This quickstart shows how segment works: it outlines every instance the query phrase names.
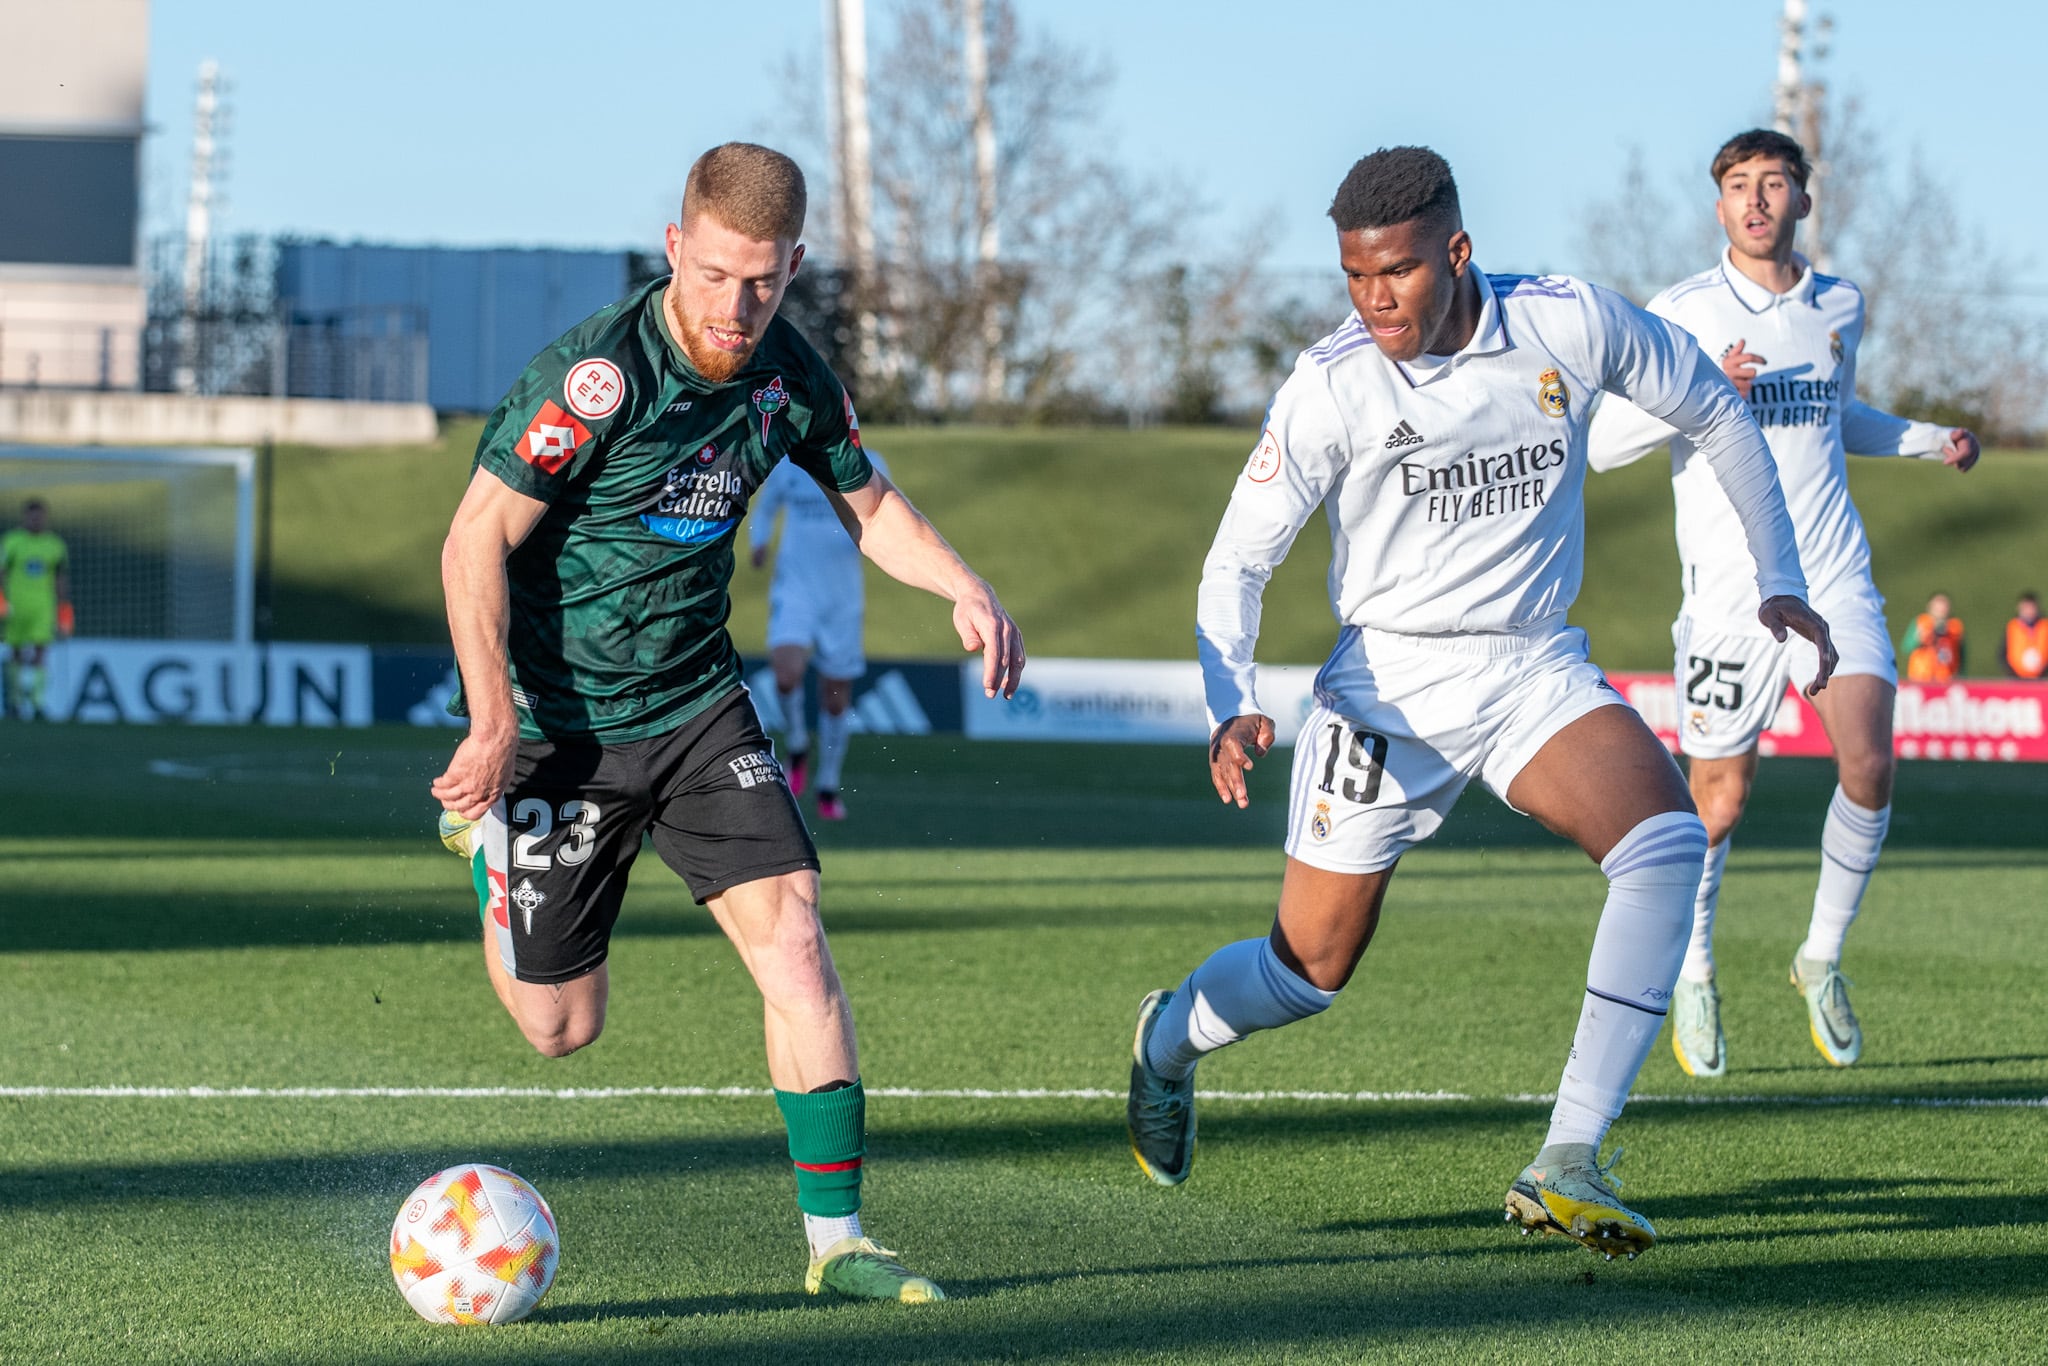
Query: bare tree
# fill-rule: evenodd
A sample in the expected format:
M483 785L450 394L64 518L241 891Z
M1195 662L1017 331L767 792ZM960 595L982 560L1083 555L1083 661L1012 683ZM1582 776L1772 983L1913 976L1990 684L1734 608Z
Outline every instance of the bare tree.
M1699 193L1688 195L1682 188L1669 193L1661 190L1649 171L1641 147L1632 145L1623 166L1620 184L1614 196L1593 202L1583 214L1585 272L1596 282L1618 291L1642 305L1659 290L1706 267L1713 260L1719 236L1712 217L1704 169L1698 177Z
M1971 426L1988 438L2019 441L2040 430L2048 384L2048 322L2007 297L2003 287L2018 271L1960 218L1953 190L1915 156L1896 185L1878 185L1867 199L1853 242L1853 276L1867 293L1868 315L1858 387L1909 415Z
M1101 134L1101 99L1112 77L1107 63L1046 35L1023 32L1012 0L982 3L986 91L981 120L967 68L967 8L963 0L905 0L892 9L888 32L875 61L875 150L884 324L888 343L903 359L904 402L926 410L1037 405L1077 384L1092 338L1099 335L1123 282L1154 270L1183 231L1179 199L1133 179L1111 159Z

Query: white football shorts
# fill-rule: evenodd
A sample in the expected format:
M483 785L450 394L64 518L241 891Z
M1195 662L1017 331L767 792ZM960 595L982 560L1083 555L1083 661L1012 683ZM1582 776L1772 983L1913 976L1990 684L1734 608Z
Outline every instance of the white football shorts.
M1588 658L1585 633L1556 617L1520 633L1418 638L1348 626L1317 680L1316 702L1295 745L1286 853L1299 861L1333 872L1368 873L1389 867L1404 853L1436 832L1469 781L1479 777L1502 801L1514 779L1545 743L1571 722L1600 707L1627 704Z
M867 671L864 650L864 597L857 587L851 594L779 589L771 592L766 642L770 650L791 644L811 651L813 663L821 676L834 679L858 679Z
M1683 612L1673 625L1681 752L1704 759L1732 758L1749 752L1772 722L1790 683L1803 690L1812 680L1819 664L1815 645L1793 632L1780 644L1761 625L1700 621ZM1812 604L1827 623L1839 660L1835 675L1864 674L1897 685L1896 661L1884 614L1882 596L1867 581L1817 594Z

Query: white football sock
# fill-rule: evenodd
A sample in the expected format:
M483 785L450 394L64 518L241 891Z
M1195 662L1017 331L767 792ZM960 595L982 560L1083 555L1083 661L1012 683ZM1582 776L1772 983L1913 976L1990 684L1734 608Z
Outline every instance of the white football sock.
M1276 956L1267 937L1230 943L1212 954L1185 979L1154 1024L1147 1046L1147 1064L1168 1078L1186 1078L1203 1056L1259 1030L1277 1027L1323 1012L1337 995L1320 990L1285 966Z
M1560 1084L1546 1143L1592 1143L1596 1149L1621 1109L1662 1025L1684 953L1695 897L1707 854L1705 827L1692 812L1667 812L1641 822L1617 843L1600 866L1611 882L1591 952L1581 1015Z
M843 712L835 716L829 713L821 713L818 726L819 754L816 785L819 791L837 791L840 785L842 769L846 754L850 729L850 713Z
M1839 962L1847 929L1858 915L1862 898L1876 866L1888 830L1891 806L1870 810L1850 801L1838 784L1832 797L1822 835L1822 864L1807 937L1799 952L1801 957L1829 963Z
M1705 983L1713 979L1715 971L1712 943L1713 928L1721 883L1732 839L1726 839L1708 849L1699 890L1695 897L1691 937L1681 969L1681 976L1690 981Z
M863 1236L858 1212L844 1217L828 1217L814 1216L807 1213L803 1215L804 1230L812 1258L819 1258L834 1245L848 1238L859 1238Z
M804 709L803 689L801 683L794 689L787 692L777 689L777 699L782 711L784 738L791 754L801 753L809 748L810 740Z

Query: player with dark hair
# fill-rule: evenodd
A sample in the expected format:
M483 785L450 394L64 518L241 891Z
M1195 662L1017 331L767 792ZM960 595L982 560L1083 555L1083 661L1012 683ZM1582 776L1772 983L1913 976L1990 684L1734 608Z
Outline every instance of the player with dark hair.
M1839 779L1822 833L1820 870L1807 935L1793 955L1789 977L1805 1001L1810 1038L1829 1064L1849 1066L1860 1056L1862 1036L1838 962L1888 831L1895 764L1892 735L1896 664L1864 530L1847 488L1846 455L1913 456L1968 471L1980 456L1970 431L1892 417L1855 397L1857 351L1866 326L1863 294L1853 283L1815 271L1793 248L1797 224L1810 210L1808 160L1795 139L1757 128L1728 140L1711 159L1717 219L1729 242L1718 264L1659 293L1646 307L1691 333L1721 363L1766 436L1778 467L1814 604L1830 624L1841 658L1834 683L1814 704L1834 749ZM1671 1010L1673 1050L1682 1068L1695 1077L1719 1077L1728 1065L1711 937L1731 836L1746 808L1757 770L1759 737L1770 724L1788 684L1815 676L1816 654L1803 641L1774 638L1758 626L1754 563L1737 533L1737 514L1690 437L1624 401L1605 404L1592 429L1590 459L1595 470L1619 467L1669 442L1684 601L1673 629L1682 751L1688 756L1690 788L1711 842L1694 911L1693 933Z
M1186 1180L1194 1157L1193 1071L1202 1057L1255 1031L1283 1026L1328 1008L1368 947L1398 858L1431 835L1472 778L1586 851L1610 879L1577 1024L1545 1143L1505 1197L1510 1221L1571 1237L1610 1256L1644 1250L1656 1237L1650 1221L1621 1203L1597 1154L1656 1035L1683 950L1707 839L1675 764L1643 722L1587 659L1585 635L1564 620L1581 580L1586 429L1597 392L1622 392L1694 435L1730 492L1757 560L1765 626L1810 636L1827 659L1826 625L1805 606L1797 554L1767 449L1730 383L1684 334L1610 292L1566 277L1490 276L1476 268L1449 167L1428 149L1398 147L1363 158L1347 175L1330 210L1355 316L1301 355L1236 486L1202 573L1197 640L1212 721L1210 776L1223 802L1248 804L1244 772L1275 744L1275 724L1257 698L1254 653L1264 587L1300 529L1321 505L1332 533L1331 604L1342 628L1295 748L1284 877L1271 933L1220 948L1173 990L1148 994L1138 1012L1127 1113L1139 1165L1161 1185Z
M6 715L43 720L47 649L59 635L70 636L75 622L70 598L68 551L62 538L48 529L48 506L40 499L29 499L22 508L22 524L0 536L0 585L4 585L4 596L0 596L0 615L5 615L4 637L10 656L4 699Z
M918 1303L944 1295L864 1235L858 1218L866 1111L850 1011L819 920L819 858L742 685L739 658L726 629L737 529L755 492L785 458L821 487L862 552L893 577L950 600L962 646L983 652L986 693L1013 695L1025 660L1020 635L994 595L860 449L851 401L829 367L776 310L803 258L804 180L794 161L766 148L733 142L710 150L691 168L678 221L665 229L671 275L592 315L537 356L488 422L443 554L444 589L470 730L432 789L445 808L444 839L470 858L484 923L487 971L501 1001L536 1050L558 1057L594 1042L605 1022L608 942L643 835L732 940L764 999L768 1068L784 1123L811 1257L805 1289Z

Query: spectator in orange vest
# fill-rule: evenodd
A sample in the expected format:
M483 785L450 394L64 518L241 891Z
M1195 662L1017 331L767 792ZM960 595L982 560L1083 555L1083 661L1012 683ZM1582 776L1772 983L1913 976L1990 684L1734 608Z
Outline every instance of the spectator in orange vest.
M1927 611L1918 616L1901 641L1900 650L1906 661L1905 675L1909 681L1943 683L1953 680L1962 671L1964 660L1964 623L1951 615L1952 602L1946 593L1936 593L1930 598Z
M2007 623L2003 663L2008 674L2016 678L2038 680L2048 674L2048 620L2043 620L2038 597L2033 591L2021 593L2017 603L2015 616Z

